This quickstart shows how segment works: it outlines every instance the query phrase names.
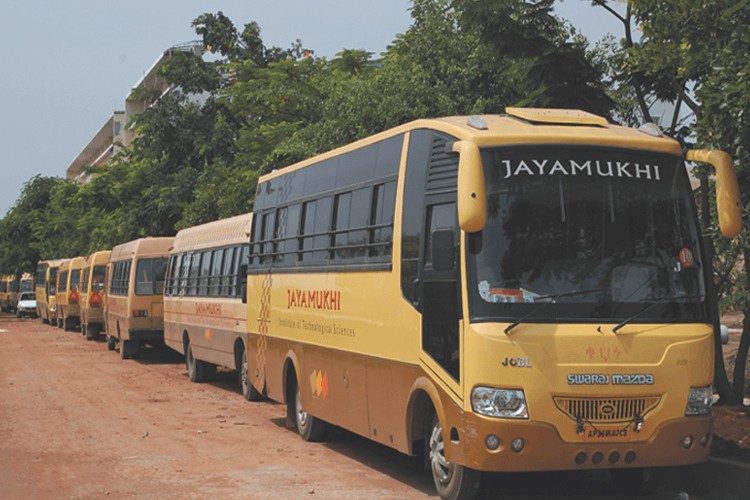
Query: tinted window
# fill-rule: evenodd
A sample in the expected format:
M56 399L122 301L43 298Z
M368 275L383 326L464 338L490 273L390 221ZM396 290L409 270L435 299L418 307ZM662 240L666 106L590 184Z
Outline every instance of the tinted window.
M155 258L151 259L139 259L136 266L136 278L135 295L159 295L163 293L167 259L165 258Z
M99 265L94 267L92 276L91 281L91 285L92 291L103 291L104 287L106 271L106 265Z

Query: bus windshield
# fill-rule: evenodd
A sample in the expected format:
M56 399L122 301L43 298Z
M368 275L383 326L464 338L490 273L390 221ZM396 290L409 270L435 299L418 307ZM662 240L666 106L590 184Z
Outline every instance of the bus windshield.
M487 148L481 152L487 186L488 218L484 230L468 236L469 297L472 321L536 321L540 322L622 320L632 317L634 323L668 319L672 321L707 321L709 316L699 238L689 180L681 159L677 156L606 148L595 149L576 147L535 146Z

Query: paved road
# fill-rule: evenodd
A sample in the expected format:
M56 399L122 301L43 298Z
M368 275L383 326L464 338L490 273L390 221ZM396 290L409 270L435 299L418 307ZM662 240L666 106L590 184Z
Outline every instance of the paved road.
M334 430L325 444L306 443L285 426L285 407L267 402L248 403L234 390L234 373L223 372L215 383L192 384L187 377L182 359L170 351L146 350L142 359L123 361L102 342L87 342L82 335L45 325L38 320L20 320L0 314L0 499L57 498L156 498L393 499L436 498L431 482L416 460L341 430ZM604 471L546 474L486 475L481 497L526 500L543 498L618 499ZM642 499L673 499L685 492L689 498L719 499L732 497L703 486L696 475L667 470L654 472Z

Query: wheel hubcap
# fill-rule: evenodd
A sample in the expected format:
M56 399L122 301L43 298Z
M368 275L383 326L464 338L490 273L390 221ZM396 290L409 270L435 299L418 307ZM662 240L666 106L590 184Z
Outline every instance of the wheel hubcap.
M248 373L249 369L247 360L244 359L241 366L241 380L242 388L245 393L249 387Z
M448 484L452 476L454 466L445 458L444 445L441 426L438 421L433 428L429 443L429 456L434 478L443 485Z
M299 428L302 428L306 426L308 421L309 416L306 411L302 408L301 401L301 397L299 391L297 391L296 398L295 397L296 415L297 423Z

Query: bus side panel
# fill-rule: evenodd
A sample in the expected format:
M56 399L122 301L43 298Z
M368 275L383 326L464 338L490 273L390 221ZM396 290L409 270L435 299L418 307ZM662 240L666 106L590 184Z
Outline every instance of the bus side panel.
M110 294L107 298L107 334L111 337L123 339L129 339L130 320L128 312L129 301L128 297L115 296Z

